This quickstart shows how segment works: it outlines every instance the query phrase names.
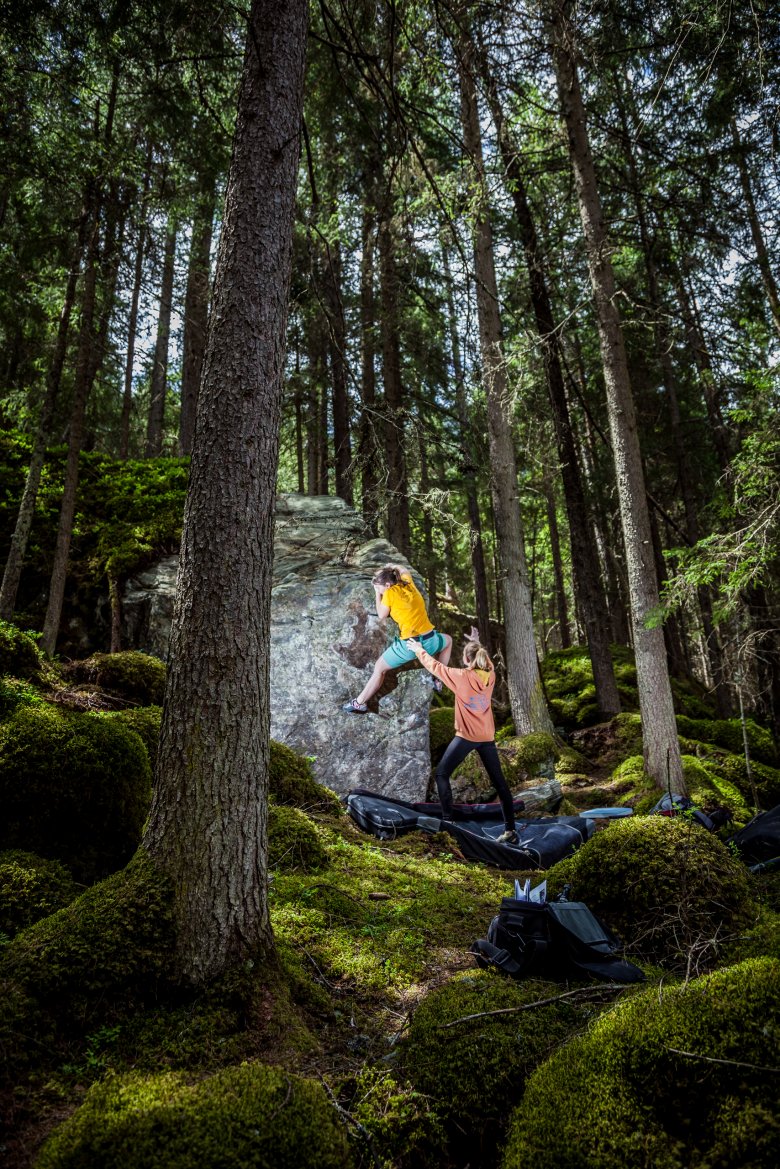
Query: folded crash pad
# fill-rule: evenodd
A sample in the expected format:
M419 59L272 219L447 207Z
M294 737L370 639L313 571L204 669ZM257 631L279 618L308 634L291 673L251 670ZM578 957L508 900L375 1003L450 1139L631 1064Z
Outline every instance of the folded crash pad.
M497 839L504 831L503 812L499 803L454 804L452 822L442 822L440 803L410 803L381 796L364 789L355 789L347 795L346 804L349 814L359 827L380 839L393 839L410 831L447 832L453 836L463 856L507 869L546 868L574 852L581 843L592 835L594 828L592 820L575 816L555 816L530 819L522 819L523 799L515 799L516 829L519 843L512 845L499 843Z

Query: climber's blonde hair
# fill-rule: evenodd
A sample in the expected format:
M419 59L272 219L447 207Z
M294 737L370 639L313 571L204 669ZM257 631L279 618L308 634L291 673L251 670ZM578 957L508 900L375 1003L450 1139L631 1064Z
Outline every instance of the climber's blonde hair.
M465 666L470 669L472 668L487 671L494 671L495 667L485 648L480 643L477 636L474 635L476 631L472 629L472 634L467 638L463 653L463 661Z

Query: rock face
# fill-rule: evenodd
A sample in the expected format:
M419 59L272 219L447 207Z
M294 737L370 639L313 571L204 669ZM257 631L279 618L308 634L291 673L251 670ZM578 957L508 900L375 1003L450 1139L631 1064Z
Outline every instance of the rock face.
M277 498L271 634L271 737L313 758L316 778L342 794L361 785L382 794L409 800L424 799L430 773L428 710L430 691L423 683L423 673L417 666L389 675L377 713L351 715L341 711L341 704L361 690L376 660L396 633L395 623L376 618L371 575L384 563L405 563L404 558L386 540L370 539L359 515L338 497L289 495ZM126 645L165 657L170 633L178 557L169 557L127 583L123 603ZM413 572L418 588L423 581Z

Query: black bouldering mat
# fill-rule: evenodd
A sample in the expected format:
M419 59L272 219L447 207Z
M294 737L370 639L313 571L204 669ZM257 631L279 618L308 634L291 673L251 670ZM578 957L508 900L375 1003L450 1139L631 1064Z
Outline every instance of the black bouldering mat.
M347 811L360 828L382 840L391 840L411 831L446 832L453 836L465 857L506 869L546 868L574 852L594 831L593 821L577 816L555 816L531 819L522 819L524 806L521 798L514 800L518 845L500 844L497 839L504 831L503 814L500 803L454 804L452 822L442 822L440 803L409 803L375 794L365 789L354 789L346 798Z
M751 866L766 865L780 859L780 804L774 808L755 817L742 829L732 836L728 842L734 845L747 865Z

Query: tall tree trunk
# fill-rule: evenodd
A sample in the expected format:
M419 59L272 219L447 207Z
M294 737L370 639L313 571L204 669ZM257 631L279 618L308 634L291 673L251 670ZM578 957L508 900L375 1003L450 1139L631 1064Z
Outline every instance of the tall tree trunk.
M203 189L200 196L193 225L185 298L181 386L181 403L179 429L179 455L191 455L197 406L197 399L201 381L206 342L210 276L210 260L215 198L215 184L212 180L203 182Z
M367 178L361 235L362 246L360 276L361 370L361 401L359 427L359 461L361 481L361 507L363 519L372 536L378 535L379 499L379 481L377 470L378 445L376 439L376 376L375 367L376 333L374 284L374 262L376 218L372 203L375 179L370 173Z
M684 793L685 787L662 629L648 627L648 621L659 606L658 584L653 559L653 548L634 401L630 384L622 327L616 303L616 287L586 124L585 113L577 71L574 32L568 16L569 2L552 0L553 60L580 210L597 319L606 390L609 421L627 563L646 771L659 787Z
M693 355L698 373L708 417L713 444L721 472L725 472L731 461L729 434L722 414L717 380L710 355L704 338L682 273L678 271L675 275L675 284L688 346Z
M574 582L585 627L599 710L608 717L621 711L610 647L609 627L607 622L596 553L588 534L589 520L563 376L558 329L555 321L545 273L545 263L528 197L518 154L511 140L494 82L485 64L483 70L492 116L496 126L502 159L508 178L529 277L531 299L543 357L548 392L552 409L570 537ZM563 614L562 635L568 639L568 628Z
M143 185L143 191L139 204L138 230L129 316L121 418L120 425L119 459L127 459L129 454L130 424L132 408L132 393L136 338L145 249L148 231L147 216L147 201L151 178L151 158L152 152L150 143L147 155L147 163Z
M151 376L150 397L145 452L147 459L161 456L162 448L170 333L175 265L176 223L172 212L167 226L162 275L156 342Z
M400 323L399 301L400 287L396 259L396 247L392 209L392 190L389 180L380 205L378 236L379 274L381 308L380 321L384 398L384 432L387 467L386 497L387 505L387 537L406 558L411 554L407 468L405 446L405 396L402 381L399 339Z
M493 648L490 624L490 610L480 512L476 478L476 467L477 463L469 418L463 366L448 252L443 248L443 261L448 311L451 352L455 382L455 402L459 425L459 437L463 455L463 478L469 524L469 540L474 588L476 615L481 643L491 655Z
M772 319L776 330L780 335L780 292L771 265L760 219L756 208L750 175L742 143L735 118L731 118L730 123L731 134L738 166L747 215L757 259L770 308Z
M544 490L550 539L555 590L555 603L557 620L560 633L561 648L565 649L571 647L571 639L565 581L560 545L555 494L552 480L548 474L544 481Z
M324 257L325 275L325 299L328 313L332 400L334 449L335 494L352 506L354 500L352 481L352 459L350 429L350 407L347 381L346 332L341 291L341 255L339 241L330 244Z
M327 357L323 348L321 365L322 375L320 382L317 402L318 414L317 447L318 493L324 495L329 494L329 469L330 463L329 452L327 371ZM322 343L326 346L326 340L323 332Z
M480 122L473 72L473 45L465 38L460 39L457 48L461 102L461 119L465 146L473 171L475 190L474 257L480 342L487 408L493 502L501 577L506 645L507 682L510 705L517 735L553 731L539 672L518 493L517 472L512 431L512 396L507 380L502 340L490 218L484 168Z
M67 349L70 319L75 301L81 264L90 223L94 223L94 212L97 195L95 184L90 181L86 190L69 271L55 342L47 375L46 386L23 493L7 559L0 594L0 618L9 622L12 618L33 518L45 455L58 396Z
M436 624L438 613L438 573L433 541L433 527L428 496L430 489L430 479L424 420L418 416L417 423L420 466L420 489L422 497L422 517L424 564L428 590L428 613Z
M90 373L93 363L94 329L100 225L97 207L92 222L92 236L88 245L82 294L81 317L68 438L68 446L58 528L50 582L47 608L41 640L41 648L50 656L54 653L59 630L72 534L79 469L79 458L82 446L86 407L91 385Z
M193 451L154 796L144 846L173 882L179 967L183 978L198 984L271 947L267 899L267 794L269 759L269 664L270 602L276 477L308 9L306 0L255 0L251 14Z

